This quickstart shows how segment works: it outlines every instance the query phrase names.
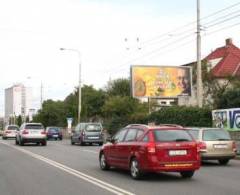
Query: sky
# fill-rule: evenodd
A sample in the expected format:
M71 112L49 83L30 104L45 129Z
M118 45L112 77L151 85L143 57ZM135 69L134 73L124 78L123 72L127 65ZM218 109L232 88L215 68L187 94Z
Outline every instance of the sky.
M73 91L79 80L79 63L82 68L81 75L83 84L92 85L96 88L103 88L110 79L123 78L129 78L130 65L180 65L194 61L196 57L196 14L196 0L66 0L10 0L6 1L0 0L0 66L1 70L0 83L0 116L4 115L4 89L10 87L16 83L22 83L33 90L33 108L39 108L41 82L43 86L43 99L62 100ZM202 58L206 57L211 51L225 44L225 39L231 37L235 45L240 47L240 38L239 34L240 26L239 20L240 0L201 0ZM77 52L69 50L60 51L60 47L79 51L80 57Z

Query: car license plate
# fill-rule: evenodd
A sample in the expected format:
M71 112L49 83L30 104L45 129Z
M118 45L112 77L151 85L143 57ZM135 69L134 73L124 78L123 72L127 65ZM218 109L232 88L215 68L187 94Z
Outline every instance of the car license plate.
M88 139L99 139L99 137L88 137Z
M57 138L59 136L57 135L53 135L53 137Z
M32 134L38 134L39 132L40 131L35 131L33 130L29 132Z
M219 149L223 149L227 148L227 145L225 144L216 144L215 143L214 148Z
M175 156L182 155L186 155L187 153L187 151L185 150L170 150L169 153L170 156Z

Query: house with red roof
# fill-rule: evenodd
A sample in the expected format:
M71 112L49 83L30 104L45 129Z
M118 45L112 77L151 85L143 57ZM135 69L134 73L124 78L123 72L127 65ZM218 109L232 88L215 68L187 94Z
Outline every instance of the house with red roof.
M209 70L210 70L214 78L215 78L223 79L229 76L240 76L240 49L234 45L232 39L230 38L225 40L227 41L226 42L225 46L218 48L207 56L205 59L206 59L209 66Z
M240 48L234 45L232 40L233 39L229 38L225 40L225 45L216 49L212 52L206 57L202 60L207 62L207 67L209 72L210 71L213 77L213 78L217 79L218 83L221 85L226 85L228 82L229 77L239 77L240 79ZM178 104L181 105L197 105L196 90L196 86L193 86L192 97L179 97L178 100ZM207 102L212 102L211 96L210 94L206 94L205 100L209 101ZM196 66L196 62L193 62L188 64L182 65L185 66Z

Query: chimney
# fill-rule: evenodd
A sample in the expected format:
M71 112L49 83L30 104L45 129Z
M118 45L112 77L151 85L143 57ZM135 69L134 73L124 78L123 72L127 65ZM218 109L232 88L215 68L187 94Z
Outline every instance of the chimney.
M232 41L233 43L232 38L229 38L225 40L226 44L226 46L232 45L233 44Z

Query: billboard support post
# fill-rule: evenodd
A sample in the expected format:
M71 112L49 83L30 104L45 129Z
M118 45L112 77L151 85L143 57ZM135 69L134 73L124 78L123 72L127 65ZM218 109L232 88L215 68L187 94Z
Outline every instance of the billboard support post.
M148 113L151 114L150 101L150 97L148 97Z

